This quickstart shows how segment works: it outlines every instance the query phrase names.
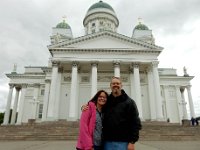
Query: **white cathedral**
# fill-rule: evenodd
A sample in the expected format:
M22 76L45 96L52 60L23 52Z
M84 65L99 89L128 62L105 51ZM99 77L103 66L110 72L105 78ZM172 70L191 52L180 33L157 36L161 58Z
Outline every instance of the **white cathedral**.
M70 121L76 121L80 118L81 111L80 107L88 101L98 90L103 89L110 92L110 81L113 76L121 77L123 84L123 88L129 96L133 98L136 102L141 120L146 121L169 121L172 123L180 123L184 119L189 119L187 114L186 105L190 108L190 116L195 117L193 102L191 92L191 86L190 82L194 77L188 75L186 69L183 76L177 76L176 69L168 68L158 68L158 57L161 53L163 49L162 47L155 45L155 41L151 31L147 26L140 22L134 29L131 37L117 33L117 29L119 25L119 21L115 12L111 6L103 1L99 1L91 6L88 10L83 20L83 24L85 29L85 35L78 37L73 37L71 27L67 24L65 20L52 29L51 44L47 47L51 55L48 66L25 67L25 73L17 73L16 68L10 73L5 75L10 79L6 110L5 112L3 125L18 125L29 122L30 118L38 122L65 120ZM9 113L12 108L12 114Z

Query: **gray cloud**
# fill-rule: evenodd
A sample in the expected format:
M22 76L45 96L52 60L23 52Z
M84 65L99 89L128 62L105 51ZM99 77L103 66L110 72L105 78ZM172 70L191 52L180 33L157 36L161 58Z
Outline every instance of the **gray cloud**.
M141 17L146 25L150 27L150 29L157 30L159 29L165 33L162 34L174 34L182 32L183 27L186 22L191 21L199 16L199 13L200 1L196 0L189 1L185 0L166 0L162 1L158 0L154 0L150 1L146 0L141 1L139 0L130 0L128 1L124 1L117 6L117 13L120 19L121 29L127 33L130 33L130 30L133 30L134 26L138 23L137 20L138 17ZM128 26L128 29L123 27Z

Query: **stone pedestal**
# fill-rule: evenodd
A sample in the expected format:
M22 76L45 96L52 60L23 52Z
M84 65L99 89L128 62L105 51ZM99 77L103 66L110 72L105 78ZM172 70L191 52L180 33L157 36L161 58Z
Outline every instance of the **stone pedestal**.
M28 124L33 124L37 121L35 119L28 119Z
M183 119L182 122L182 126L190 126L190 120L186 119Z

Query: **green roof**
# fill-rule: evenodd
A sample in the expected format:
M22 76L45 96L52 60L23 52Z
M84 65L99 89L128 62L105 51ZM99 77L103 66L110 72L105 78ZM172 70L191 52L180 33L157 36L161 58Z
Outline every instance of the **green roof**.
M135 25L135 29L140 30L149 30L149 29L146 25L139 23L136 27Z
M65 20L62 21L64 22L58 23L60 24L57 24L56 28L70 29L72 28L65 22Z
M114 12L113 8L108 4L100 0L100 1L92 5L92 6L87 10L90 11L97 8L106 8Z

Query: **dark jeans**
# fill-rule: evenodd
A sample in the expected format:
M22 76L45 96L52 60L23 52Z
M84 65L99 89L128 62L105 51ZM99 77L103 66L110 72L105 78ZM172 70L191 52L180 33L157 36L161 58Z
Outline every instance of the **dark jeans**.
M103 147L101 146L94 146L94 150L103 150Z

